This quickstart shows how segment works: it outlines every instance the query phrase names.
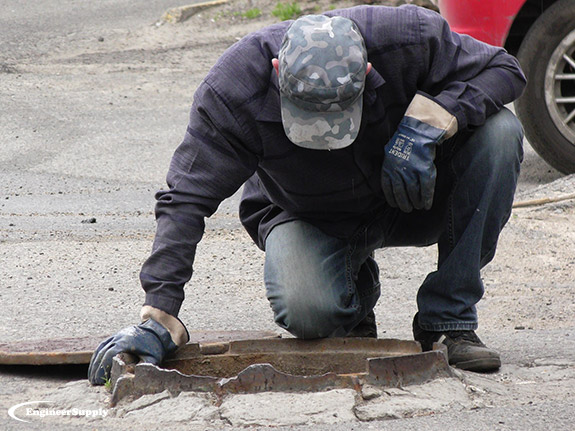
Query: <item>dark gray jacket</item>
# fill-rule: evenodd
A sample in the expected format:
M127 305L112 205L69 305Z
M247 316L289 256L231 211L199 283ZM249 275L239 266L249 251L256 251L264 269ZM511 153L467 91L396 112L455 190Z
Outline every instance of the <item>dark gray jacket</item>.
M272 68L271 59L277 57L283 36L290 22L278 23L246 36L227 50L210 71L196 91L185 138L174 154L167 177L169 190L158 192L156 209L157 231L151 255L142 268L140 279L146 294L145 303L177 316L184 296L184 286L191 277L196 247L204 232L204 218L212 215L220 203L245 184L240 213L241 221L258 246L263 249L266 236L274 225L296 218L308 221L331 235L347 239L385 205L380 183L383 148L395 131L413 97L418 92L435 101L457 117L459 131L482 125L485 119L519 96L525 86L525 79L516 60L503 50L451 32L446 22L437 13L418 7L359 6L327 13L345 16L355 21L364 37L373 68L367 77L361 130L358 139L348 148L332 151L309 150L294 145L286 138L281 122L277 76Z

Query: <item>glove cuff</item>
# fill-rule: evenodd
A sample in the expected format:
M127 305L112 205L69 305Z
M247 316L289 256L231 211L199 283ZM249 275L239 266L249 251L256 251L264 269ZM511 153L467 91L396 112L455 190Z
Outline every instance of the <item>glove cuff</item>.
M436 102L429 98L419 93L417 93L408 107L405 116L414 118L433 127L444 131L443 139L447 139L454 135L458 129L458 123L457 118Z
M179 347L186 344L189 340L189 334L183 323L177 318L159 309L146 305L142 307L140 314L142 321L145 321L151 318L166 328L175 344Z

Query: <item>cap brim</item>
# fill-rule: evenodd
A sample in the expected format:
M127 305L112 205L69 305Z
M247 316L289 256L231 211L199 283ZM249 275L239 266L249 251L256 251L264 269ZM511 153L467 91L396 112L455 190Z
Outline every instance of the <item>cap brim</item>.
M346 110L325 112L309 111L303 110L292 102L286 97L281 94L281 113L283 126L288 139L296 145L305 148L319 150L334 150L344 148L352 144L358 135L361 124L363 101L363 94L360 94L356 100Z

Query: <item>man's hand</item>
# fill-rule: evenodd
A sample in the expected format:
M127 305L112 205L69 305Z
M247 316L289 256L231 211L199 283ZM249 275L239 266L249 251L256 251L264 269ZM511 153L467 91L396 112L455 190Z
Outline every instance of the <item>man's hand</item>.
M418 92L412 100L396 132L386 145L384 151L384 158L381 175L381 183L385 198L389 205L393 207L398 207L405 212L410 212L415 208L429 210L433 203L436 175L436 168L434 162L436 151L436 146L445 139L452 137L458 131L458 123L457 118L429 96Z
M443 135L444 131L428 125L412 117L404 117L400 123L396 132L385 147L381 181L382 187L386 200L391 207L398 207L405 212L410 212L414 209L424 209L428 210L432 207L436 176L436 169L434 163L436 146Z
M102 342L95 351L91 359L88 372L88 378L90 382L95 385L103 385L110 375L113 357L120 353L125 352L138 356L142 361L156 365L161 363L167 354L174 352L178 347L173 341L167 329L155 320L151 318L138 325L125 328L112 337Z

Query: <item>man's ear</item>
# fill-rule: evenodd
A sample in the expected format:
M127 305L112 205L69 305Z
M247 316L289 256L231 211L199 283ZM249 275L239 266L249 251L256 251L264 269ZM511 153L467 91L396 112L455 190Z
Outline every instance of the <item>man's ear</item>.
M279 60L277 58L273 58L271 61L272 65L275 70L277 75L279 76Z
M366 75L370 73L368 72L370 72L372 68L372 65L369 61L367 64L366 71ZM272 61L273 63L273 60Z

